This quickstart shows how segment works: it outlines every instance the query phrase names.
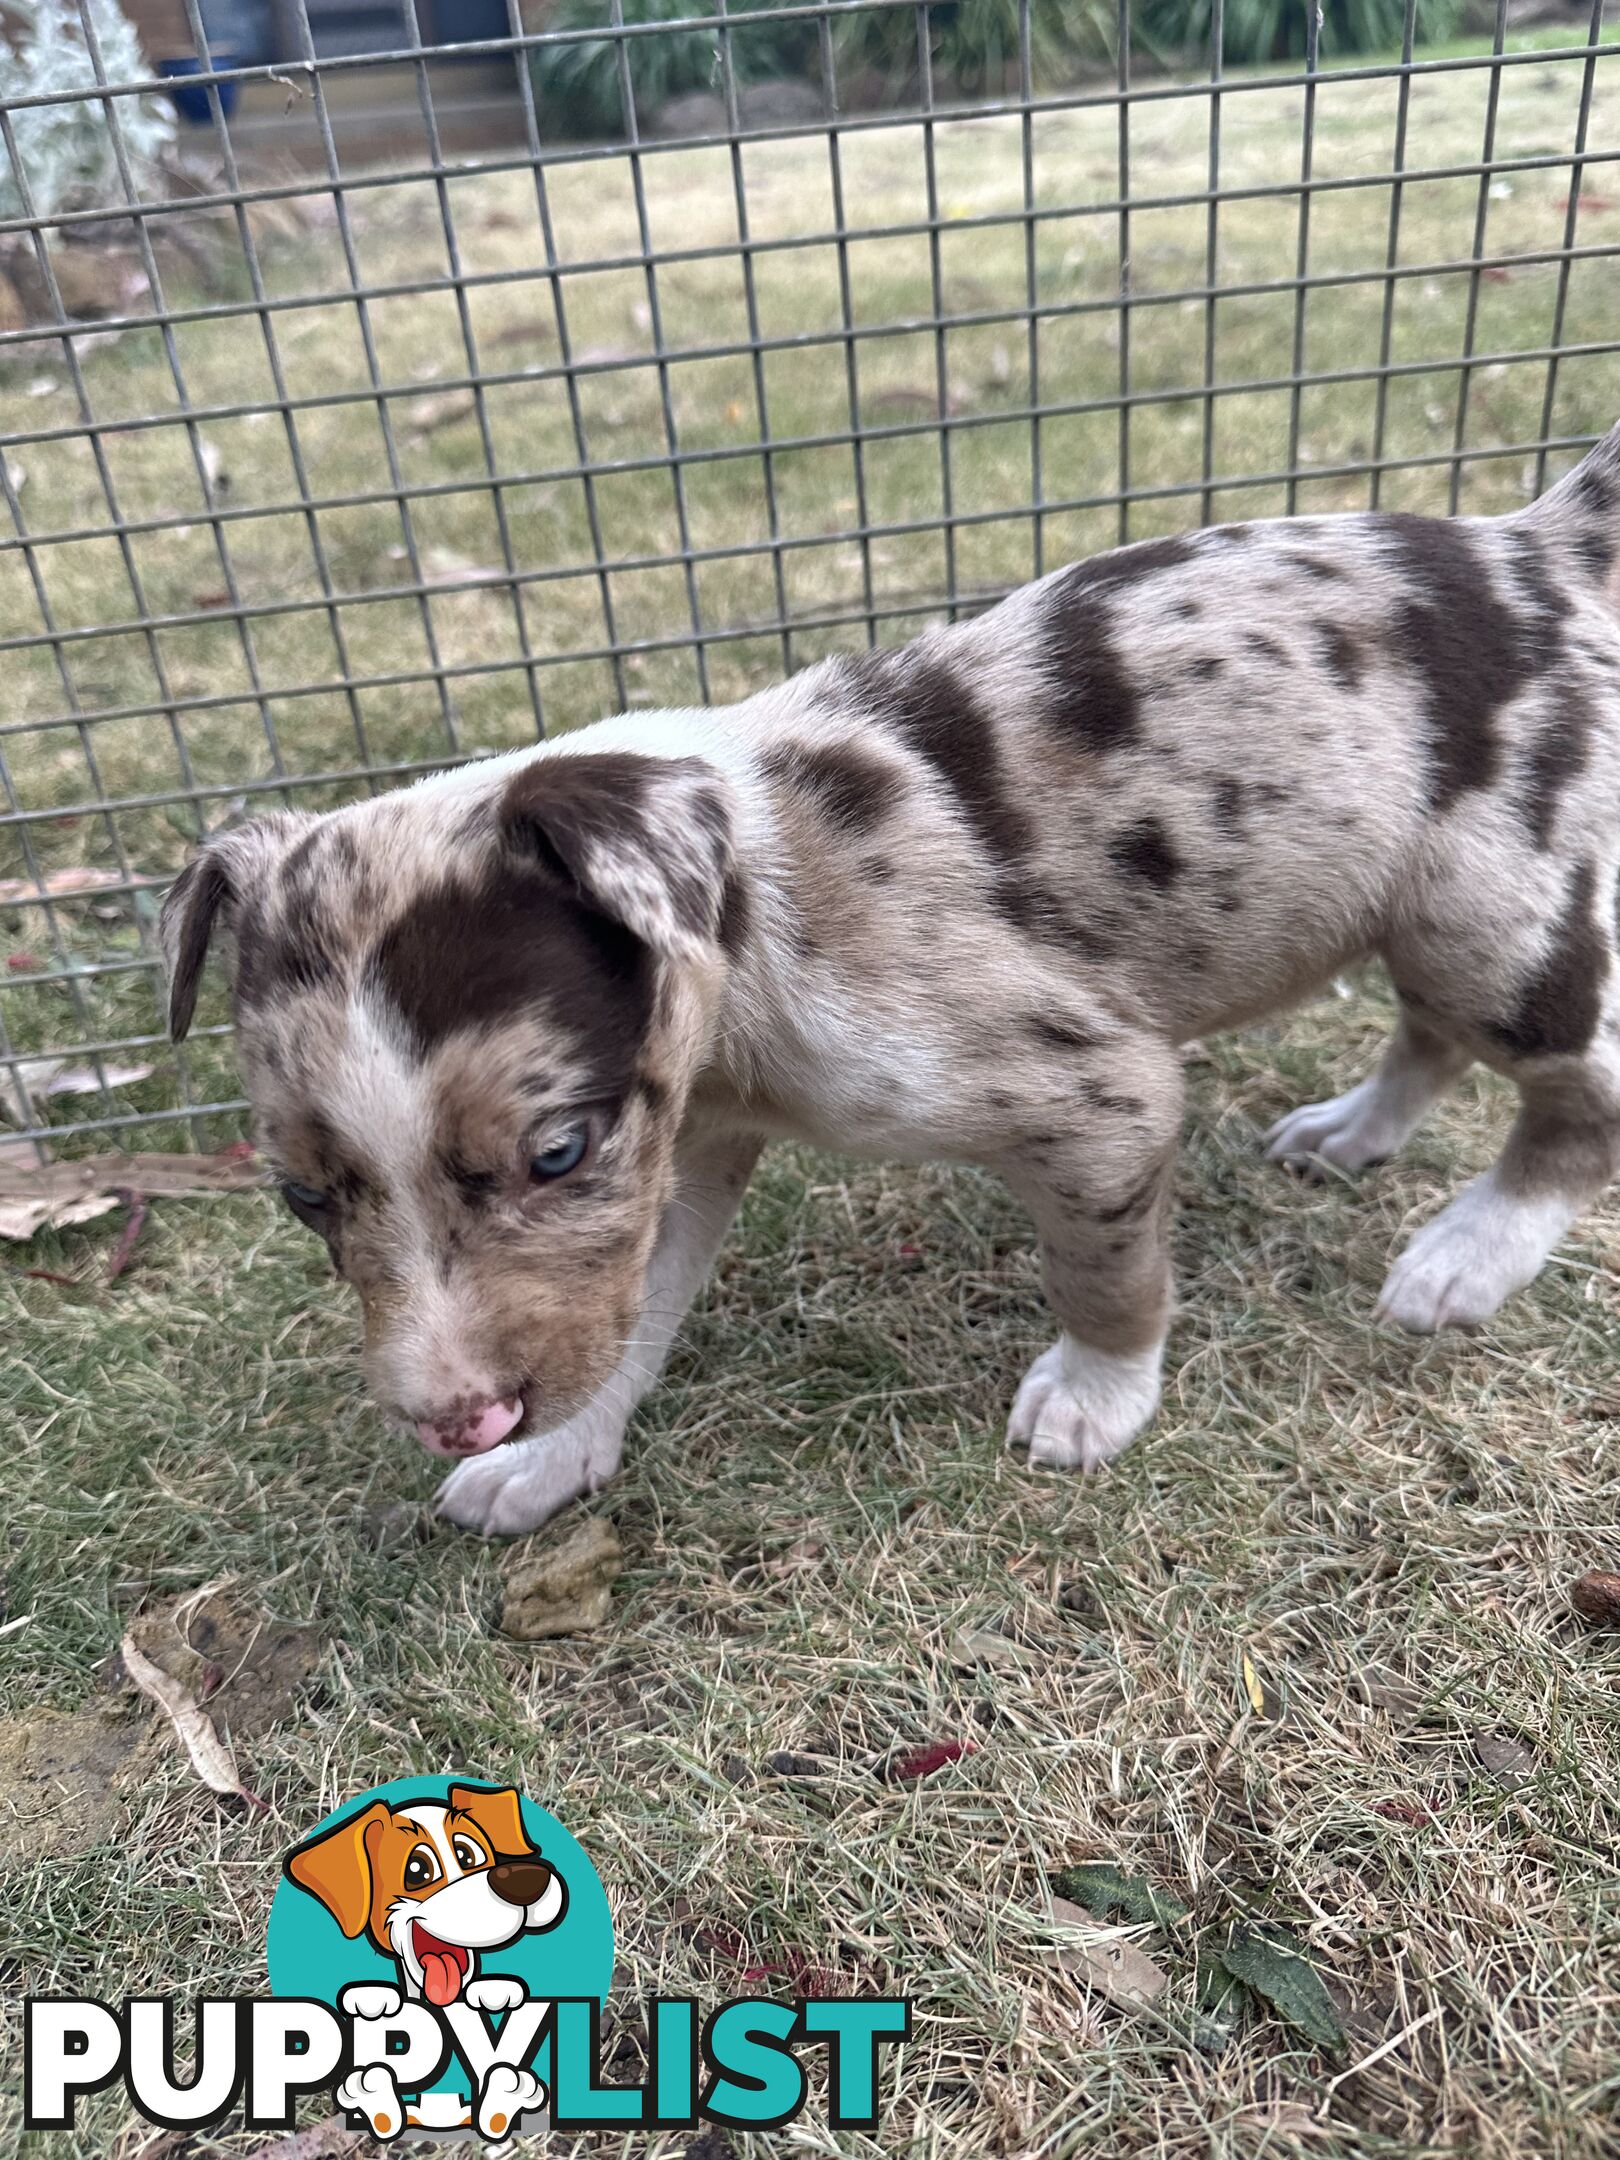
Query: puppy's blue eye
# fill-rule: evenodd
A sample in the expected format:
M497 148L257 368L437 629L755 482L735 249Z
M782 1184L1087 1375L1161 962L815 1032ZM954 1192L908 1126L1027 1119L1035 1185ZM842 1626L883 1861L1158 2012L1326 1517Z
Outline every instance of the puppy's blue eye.
M317 1211L327 1207L327 1194L319 1189L289 1181L282 1188L284 1196L295 1211Z
M567 1175L579 1165L587 1152L588 1130L583 1124L566 1131L546 1149L532 1157L530 1167L532 1178L539 1182L552 1181Z

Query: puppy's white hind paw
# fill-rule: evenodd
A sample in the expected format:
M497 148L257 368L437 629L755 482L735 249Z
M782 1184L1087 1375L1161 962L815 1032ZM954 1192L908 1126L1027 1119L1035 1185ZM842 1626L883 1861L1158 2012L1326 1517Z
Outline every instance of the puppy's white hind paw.
M1065 1336L1033 1362L1020 1387L1008 1421L1007 1445L1027 1448L1029 1465L1096 1470L1117 1456L1150 1420L1159 1402L1162 1345L1128 1356L1112 1356Z
M1418 1231L1392 1267L1377 1304L1376 1317L1414 1333L1430 1333L1445 1327L1471 1327L1488 1320L1508 1296L1532 1281L1572 1219L1574 1210L1556 1198L1526 1199L1503 1193L1491 1171L1466 1188L1438 1217Z
M478 2102L477 2129L487 2139L503 2137L515 2128L523 2114L543 2108L547 2097L545 2086L532 2072L497 2063L488 2072Z
M337 2087L335 2097L339 2106L364 2117L376 2137L386 2140L396 2137L404 2126L404 2114L394 2077L387 2067L379 2064L352 2071Z
M1265 1135L1266 1158L1298 1168L1326 1164L1347 1171L1357 1171L1396 1153L1408 1134L1387 1112L1375 1080L1367 1080L1337 1098L1300 1106L1276 1122Z

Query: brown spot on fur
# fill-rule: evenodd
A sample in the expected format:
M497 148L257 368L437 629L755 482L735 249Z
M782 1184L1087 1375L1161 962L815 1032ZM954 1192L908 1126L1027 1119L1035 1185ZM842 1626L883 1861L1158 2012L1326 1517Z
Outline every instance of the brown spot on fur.
M1331 621L1321 621L1315 625L1315 635L1324 665L1341 687L1353 691L1360 687L1363 677L1363 653L1358 643L1342 625Z
M1031 1021L1031 1028L1036 1038L1046 1046L1064 1050L1088 1050L1096 1048L1099 1038L1092 1032L1078 1023L1044 1014L1036 1014Z
M236 924L238 958L236 993L239 1005L259 1009L286 995L318 989L334 980L340 967L328 925L316 911L312 893L300 897L296 890L283 895L283 903L272 920L259 905L245 905L239 912Z
M1108 843L1109 857L1121 871L1141 879L1161 891L1168 890L1182 874L1182 862L1163 824L1156 817L1147 816L1116 833Z
M1236 776L1224 775L1216 779L1212 788L1211 805L1215 826L1225 838L1235 840L1243 838L1245 830L1245 789L1243 781Z
M1596 874L1591 860L1580 862L1571 877L1566 904L1545 957L1520 990L1515 1012L1505 1020L1491 1024L1488 1032L1509 1051L1520 1057L1579 1054L1589 1045L1600 1017L1603 985L1610 963L1609 945L1593 914Z
M1191 536L1177 534L1119 547L1071 566L1062 576L1062 582L1070 591L1111 592L1181 566L1196 558L1196 544Z
M516 770L501 796L497 823L506 838L594 907L611 910L616 904L611 892L594 888L603 862L630 851L656 870L674 923L691 936L716 937L730 852L729 815L713 773L697 758L650 758L623 751L537 757ZM678 845L672 845L668 822L672 801L681 823Z
M453 1152L447 1151L441 1155L439 1166L442 1175L461 1195L470 1206L480 1207L488 1203L501 1181L494 1173L473 1167Z
M723 887L718 932L719 943L728 957L735 960L746 945L751 932L752 920L752 905L747 884L740 874L734 871L726 877Z
M1045 715L1049 728L1088 753L1105 754L1135 742L1140 735L1139 694L1114 640L1111 612L1083 575L1093 566L1084 564L1056 579L1043 614L1044 642L1043 669L1049 688Z
M904 794L904 777L895 767L853 745L815 746L785 745L766 753L762 761L766 773L784 785L810 797L824 820L839 832L856 836L867 835L892 811Z
M1396 607L1391 642L1404 663L1424 682L1432 809L1444 810L1466 792L1494 785L1500 773L1501 747L1493 724L1497 713L1533 679L1541 665L1540 657L1528 648L1523 625L1492 593L1476 543L1460 523L1393 512L1378 521L1388 538L1392 566L1411 595Z
M933 769L994 872L991 898L1000 911L1022 928L1039 928L1050 909L1043 896L1027 888L1024 874L1033 845L1033 830L1007 779L995 730L960 673L926 651L911 647L899 653L871 652L843 662L839 674L870 704L874 717L891 728Z
M1590 699L1579 683L1567 681L1555 688L1552 708L1543 721L1526 756L1522 802L1526 823L1537 847L1546 852L1552 845L1555 819L1564 790L1586 766L1595 716Z
M624 927L580 902L551 875L514 866L471 886L443 881L419 894L379 940L366 965L366 977L399 1013L424 1049L457 1032L483 1030L523 1012L538 1012L571 1034L597 1085L620 1088L627 1084L652 1011L651 963L642 944Z
M1118 1204L1108 1209L1097 1211L1095 1220L1108 1225L1136 1220L1150 1210L1158 1196L1164 1173L1164 1164L1156 1162L1128 1191Z

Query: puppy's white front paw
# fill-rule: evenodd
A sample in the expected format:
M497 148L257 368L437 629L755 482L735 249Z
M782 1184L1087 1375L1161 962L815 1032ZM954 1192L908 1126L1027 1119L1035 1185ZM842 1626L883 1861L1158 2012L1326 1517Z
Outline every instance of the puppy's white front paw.
M515 1976L487 1975L472 1980L463 1990L463 1999L473 2008L482 2013L501 2014L517 2007L528 1998L523 1981Z
M339 2006L345 2015L366 2022L394 2017L401 2011L402 1997L399 1991L391 1985L376 1983L357 1983L343 1989L339 1997Z
M480 2097L477 2112L477 2127L484 2138L500 2138L515 2128L523 2114L544 2107L547 2089L533 2072L498 2063L488 2071Z
M388 2067L379 2064L352 2071L337 2087L335 2096L339 2107L363 2116L378 2139L393 2139L404 2126L404 2114L394 2077Z
M1276 1122L1265 1135L1266 1158L1297 1167L1327 1164L1346 1171L1357 1171L1398 1151L1406 1136L1386 1112L1376 1080L1369 1079L1337 1098L1300 1106Z
M1151 1419L1159 1401L1162 1343L1144 1352L1119 1357L1090 1348L1066 1335L1033 1362L1016 1396L1007 1428L1007 1445L1027 1447L1029 1465L1095 1470L1116 1457Z
M571 1501L594 1488L589 1446L571 1437L566 1426L555 1433L512 1443L460 1463L441 1484L435 1505L438 1515L487 1536L520 1535L534 1530Z
M1414 1333L1430 1333L1445 1327L1475 1327L1491 1317L1508 1296L1532 1281L1573 1217L1569 1205L1555 1198L1524 1199L1503 1192L1490 1171L1464 1190L1438 1217L1418 1231L1393 1266L1377 1302L1376 1317Z

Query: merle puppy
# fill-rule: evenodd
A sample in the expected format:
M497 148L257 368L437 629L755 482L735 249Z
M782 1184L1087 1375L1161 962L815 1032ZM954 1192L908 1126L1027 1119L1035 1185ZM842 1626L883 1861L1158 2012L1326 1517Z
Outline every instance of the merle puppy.
M625 1427L716 1253L763 1141L779 1134L880 1157L971 1161L996 1170L1032 1210L1059 1332L1018 1388L1007 1435L1036 1464L1093 1468L1117 1454L1154 1414L1172 1295L1166 1220L1182 1108L1181 1045L1291 1005L1348 963L1380 955L1400 995L1401 1019L1377 1072L1340 1099L1296 1110L1269 1135L1272 1156L1355 1169L1393 1152L1476 1058L1513 1078L1521 1104L1501 1158L1414 1237L1384 1284L1381 1315L1413 1331L1480 1322L1523 1285L1620 1166L1620 992L1613 900L1620 838L1620 428L1534 506L1491 522L1372 514L1229 526L1133 546L1058 571L969 623L817 666L728 710L628 715L326 815L273 815L208 842L164 907L174 1036L186 1034L210 935L232 932L240 1057L261 1140L294 1211L321 1235L363 1304L366 1372L380 1405L455 1463L441 1509L480 1532L524 1532L616 1471Z

